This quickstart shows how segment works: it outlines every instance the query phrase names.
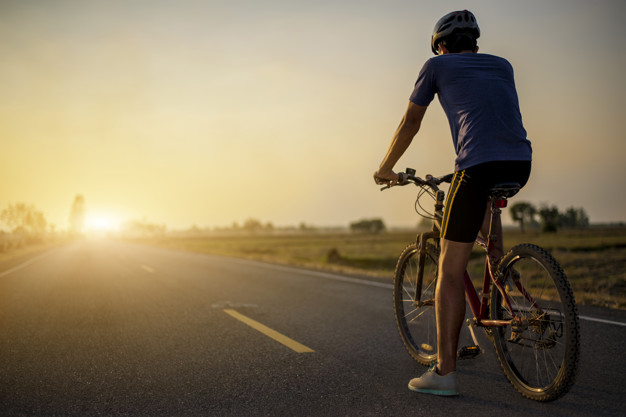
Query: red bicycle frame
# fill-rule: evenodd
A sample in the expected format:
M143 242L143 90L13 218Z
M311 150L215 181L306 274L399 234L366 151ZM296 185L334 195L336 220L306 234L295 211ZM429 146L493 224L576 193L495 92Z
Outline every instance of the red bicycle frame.
M492 274L496 269L498 259L494 259L491 255L499 237L496 232L502 209L507 206L507 199L503 197L492 197L491 202L491 214L489 232L486 241L478 236L475 242L485 249L486 255L482 293L482 300L478 295L467 270L464 275L465 295L477 326L488 327L500 327L510 325L514 322L518 324L522 321L515 312L508 296L499 279L494 279ZM438 240L440 238L441 220L443 216L443 206L444 195L443 191L436 190L435 217L432 231L420 234L417 241L422 252L425 247L425 242L430 239ZM489 295L493 285L501 294L506 307L512 318L508 320L493 320L488 318ZM515 285L529 302L538 310L542 310L523 287L520 282L516 280ZM421 254L418 269L421 273L418 280L416 295L421 293L421 286L425 255ZM413 300L419 302L421 300Z
M478 295L467 270L464 275L465 295L475 320L476 326L491 327L497 327L510 325L514 321L520 321L515 313L506 292L499 281L492 276L496 266L494 261L490 261L492 252L498 237L495 233L495 228L501 213L501 208L507 207L507 201L505 198L491 199L491 214L490 227L486 241L478 236L476 242L485 249L487 254L485 262L483 286L482 291L482 299L479 299ZM500 291L507 308L511 315L512 319L508 320L493 320L488 318L488 301L492 283L498 291ZM534 301L518 282L516 285L528 300L536 306Z

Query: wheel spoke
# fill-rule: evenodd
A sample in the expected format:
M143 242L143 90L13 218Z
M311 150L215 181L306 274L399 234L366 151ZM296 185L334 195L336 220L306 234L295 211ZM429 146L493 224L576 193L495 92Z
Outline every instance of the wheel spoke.
M512 325L499 331L493 332L496 351L504 370L514 387L527 397L543 401L553 400L564 394L573 383L579 354L579 338L577 316L574 299L566 277L556 262L548 253L534 245L523 244L515 247L504 257L500 264L500 273L507 277L504 287L515 317ZM495 289L491 295L491 317L499 319L513 319L500 292ZM561 371L565 365L565 372Z
M432 245L427 244L424 256L424 270L420 272L419 252L414 244L405 249L398 263L394 280L394 308L399 331L405 346L413 358L422 364L430 364L436 356L436 345L437 347L434 303L434 289L436 285L436 280L438 253Z

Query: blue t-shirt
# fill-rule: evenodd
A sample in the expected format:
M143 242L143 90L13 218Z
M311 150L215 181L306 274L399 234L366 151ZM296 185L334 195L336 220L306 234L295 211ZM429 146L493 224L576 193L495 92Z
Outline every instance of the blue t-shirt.
M531 142L527 139L519 108L519 103L514 81L513 68L507 60L493 55L472 53L458 53L437 56L430 59L423 66L410 99L414 103L421 106L428 106L436 93L448 118L456 153L455 170L459 171L482 163L494 161L530 161L532 157Z

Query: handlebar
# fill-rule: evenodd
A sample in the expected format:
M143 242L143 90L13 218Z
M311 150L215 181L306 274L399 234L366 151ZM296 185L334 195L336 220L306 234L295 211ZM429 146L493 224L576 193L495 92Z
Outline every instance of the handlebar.
M426 186L430 188L434 191L439 190L438 186L442 183L451 183L454 174L449 174L439 177L434 177L428 174L425 179L420 178L415 176L416 171L408 167L405 172L400 172L398 182L394 186L403 186L408 184L413 183L418 186ZM392 187L393 186L389 184L380 189L383 191Z

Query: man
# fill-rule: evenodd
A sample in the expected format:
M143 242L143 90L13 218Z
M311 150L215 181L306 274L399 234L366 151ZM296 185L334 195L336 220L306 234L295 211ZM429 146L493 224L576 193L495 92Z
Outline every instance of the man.
M438 340L438 362L420 378L413 378L409 383L410 390L438 395L458 395L456 375L456 358L459 334L465 315L465 305L463 277L475 239L479 231L487 236L489 224L488 192L496 183L515 182L525 186L530 174L532 151L521 118L512 67L505 59L491 55L479 54L476 39L481 35L475 17L471 12L465 10L449 13L437 22L431 40L431 47L436 56L426 61L419 75L406 112L394 136L388 151L374 177L377 184L395 184L399 179L393 168L419 130L426 109L436 94L448 118L456 153L455 174L447 196L441 231L441 248L435 302ZM493 255L499 258L503 253L501 237Z

